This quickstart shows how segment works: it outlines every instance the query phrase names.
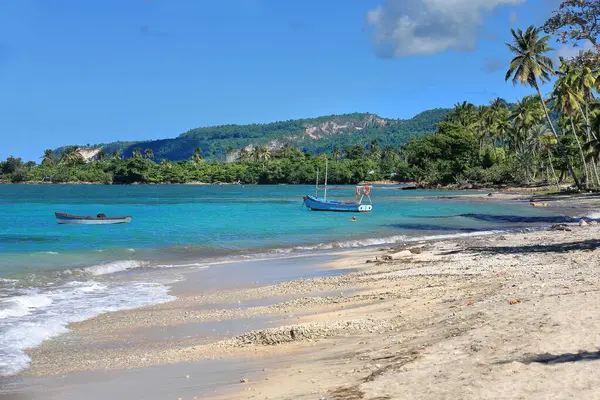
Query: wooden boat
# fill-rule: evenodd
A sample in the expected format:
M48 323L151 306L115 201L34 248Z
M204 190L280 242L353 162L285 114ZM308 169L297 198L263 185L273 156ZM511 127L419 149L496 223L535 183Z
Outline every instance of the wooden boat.
M356 196L356 200L352 201L336 201L327 199L327 160L326 162L326 168L324 192L324 197L319 199L318 192L318 168L317 170L317 174L315 190L315 196L308 195L303 197L305 206L312 211L348 212L370 212L373 207L370 196L371 186L356 186L355 190ZM369 199L369 204L363 204L363 200L365 197Z
M91 225L102 224L116 224L129 223L133 217L130 216L107 216L101 213L94 217L90 216L81 216L62 213L55 212L57 223L62 224L87 224Z
M304 203L309 210L318 211L347 212L368 212L372 210L372 204L362 204L357 201L338 201L328 200L324 198L320 199L316 197L308 195L309 196L304 196Z

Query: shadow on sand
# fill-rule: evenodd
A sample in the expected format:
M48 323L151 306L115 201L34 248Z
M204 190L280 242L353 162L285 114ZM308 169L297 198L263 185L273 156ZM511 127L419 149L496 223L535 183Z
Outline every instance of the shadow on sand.
M535 245L513 246L487 247L470 247L465 250L469 251L492 254L523 253L565 253L575 251L595 250L600 248L600 240L592 239L581 241L564 243L543 245L541 244Z
M503 361L496 363L499 364L507 364L516 361L526 364L537 363L548 365L552 365L565 363L582 362L593 361L600 360L600 351L591 352L587 351L582 351L578 353L568 353L556 355L547 353L543 354L529 356L522 359Z

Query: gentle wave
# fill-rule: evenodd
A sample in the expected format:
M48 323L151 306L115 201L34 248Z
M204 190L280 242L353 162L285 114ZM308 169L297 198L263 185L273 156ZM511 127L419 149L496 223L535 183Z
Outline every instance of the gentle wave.
M52 304L52 299L45 295L33 294L17 296L4 300L0 302L0 319L3 319L11 317L18 317L28 315L32 310L49 306Z
M111 274L128 270L133 269L142 268L148 266L148 262L141 261L135 260L118 260L120 261L115 261L96 265L84 268L83 270L84 272L95 276Z
M587 217L587 218L595 220L600 220L600 211L595 211L585 216Z
M55 337L68 331L67 324L92 318L102 313L136 308L169 301L174 298L169 295L167 287L152 283L136 283L124 285L112 285L91 281L84 282L75 281L49 290L42 288L34 289L5 301L0 306L5 308L0 310L3 319L0 319L0 376L11 376L28 367L30 360L24 350L38 346L45 340Z

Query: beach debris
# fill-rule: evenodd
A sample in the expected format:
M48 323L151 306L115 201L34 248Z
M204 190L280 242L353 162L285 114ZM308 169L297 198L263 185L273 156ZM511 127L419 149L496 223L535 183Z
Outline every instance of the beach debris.
M405 250L395 253L392 255L392 259L398 259L406 257L412 256L413 253L409 250Z
M474 304L473 301L469 301L465 304L468 306L470 306Z
M190 379L190 375L186 375L185 379L186 377L186 379Z
M493 193L488 193L487 197L488 196L489 197L493 197Z
M247 383L248 381L248 379L246 378L241 378L240 381L240 383Z
M454 302L457 300L454 298L442 298L441 301L441 303L445 303Z
M547 207L550 205L547 203L532 202L534 201L530 202L530 205L534 207Z
M593 225L598 225L598 222L595 220L593 220L588 224Z
M509 300L509 305L513 305L521 303L522 302L518 299L513 299L515 300Z
M588 224L585 220L581 219L579 222L579 226L587 226Z
M501 235L497 237L497 240L504 241L508 239L505 237L505 236Z
M483 348L483 346L478 342L471 344L470 348L472 352L478 352L482 350Z
M549 230L554 231L572 231L572 230L567 224L561 223L563 224L555 224L551 226Z

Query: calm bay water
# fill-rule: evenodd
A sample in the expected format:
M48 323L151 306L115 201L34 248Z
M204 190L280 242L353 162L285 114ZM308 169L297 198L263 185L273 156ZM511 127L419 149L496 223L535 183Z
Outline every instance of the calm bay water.
M441 235L470 235L487 231L529 228L564 220L555 210L529 207L527 203L501 203L494 201L463 201L435 198L452 194L448 192L420 191L402 191L394 187L374 187L372 194L375 205L372 213L357 215L358 222L350 223L351 214L312 212L302 206L302 195L315 193L311 186L170 186L0 185L0 376L16 373L26 367L29 361L22 349L39 345L44 339L64 333L68 323L90 318L102 312L136 307L170 300L166 285L177 276L165 274L153 275L147 272L170 267L198 267L229 259L261 257L323 249L359 247ZM86 215L132 215L131 224L98 226L58 225L53 215L55 211ZM335 199L353 198L353 187L337 187L329 190L329 197Z

